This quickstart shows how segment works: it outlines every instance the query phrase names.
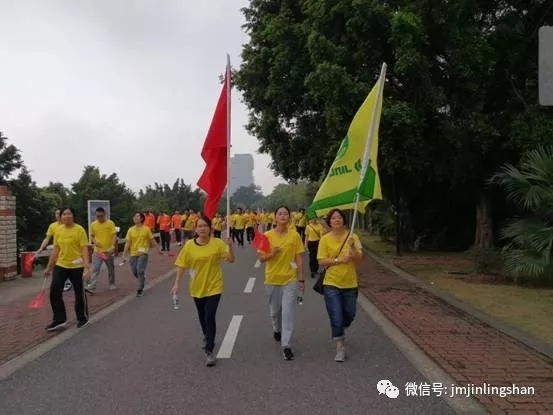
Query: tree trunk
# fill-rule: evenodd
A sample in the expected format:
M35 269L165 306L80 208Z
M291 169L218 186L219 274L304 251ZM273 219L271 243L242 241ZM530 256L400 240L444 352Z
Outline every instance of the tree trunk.
M486 194L482 193L477 201L476 210L476 227L474 248L481 249L486 249L494 247L492 221L492 209L490 197Z

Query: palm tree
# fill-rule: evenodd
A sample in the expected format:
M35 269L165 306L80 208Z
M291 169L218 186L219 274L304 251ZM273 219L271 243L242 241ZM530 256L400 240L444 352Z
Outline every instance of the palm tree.
M492 178L493 182L502 186L507 192L507 197L511 200L521 209L522 215L511 220L502 231L502 238L509 241L504 250L506 271L510 272L517 281L524 280L531 280L552 283L553 279L553 265L552 261L553 249L553 146L536 148L526 153L521 160L520 168L507 164Z

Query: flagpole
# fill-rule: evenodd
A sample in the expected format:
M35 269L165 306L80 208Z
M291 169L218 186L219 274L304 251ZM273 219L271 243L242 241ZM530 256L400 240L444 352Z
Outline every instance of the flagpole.
M358 214L358 209L360 201L360 189L367 171L370 157L370 153L372 149L372 144L376 127L376 120L377 112L381 102L382 98L386 72L387 68L387 63L382 63L381 73L379 79L379 86L377 94L377 98L373 110L367 140L364 152L362 168L361 172L355 200L353 218L351 223L349 237L351 237L354 231Z
M230 59L230 56L231 55L227 54L227 65L226 70L225 79L227 90L227 159L227 178L226 201L226 210L227 214L226 218L227 238L231 238L230 231L230 195L231 159L230 155L231 147L231 89L232 85L231 80Z

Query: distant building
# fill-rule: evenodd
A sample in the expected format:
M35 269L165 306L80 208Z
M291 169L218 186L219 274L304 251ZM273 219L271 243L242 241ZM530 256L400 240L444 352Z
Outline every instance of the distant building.
M254 166L254 160L252 154L236 154L231 157L230 174L230 194L233 195L238 188L244 186L249 186L254 184L254 178L253 174Z

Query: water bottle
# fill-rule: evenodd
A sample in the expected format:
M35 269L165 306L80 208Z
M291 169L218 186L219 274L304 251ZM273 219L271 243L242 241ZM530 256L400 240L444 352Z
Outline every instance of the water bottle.
M180 308L179 303L178 293L177 295L176 293L172 295L172 300L173 308L174 310L178 310Z

